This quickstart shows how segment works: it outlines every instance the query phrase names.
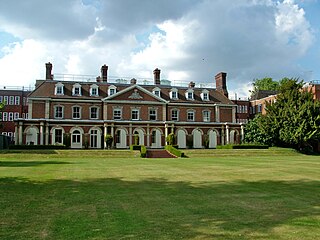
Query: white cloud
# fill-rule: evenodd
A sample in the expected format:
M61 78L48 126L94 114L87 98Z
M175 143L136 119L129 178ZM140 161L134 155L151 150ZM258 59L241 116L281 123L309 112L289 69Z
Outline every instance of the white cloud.
M208 1L159 1L143 0L133 4L131 0L101 1L101 9L85 5L79 0L52 2L33 0L24 5L17 5L17 2L0 3L0 18L3 30L25 39L20 44L8 45L2 50L5 56L0 59L0 77L10 84L21 85L29 84L44 76L44 63L50 61L54 64L53 73L99 74L100 65L109 64L109 75L136 77L152 77L152 70L157 67L161 69L162 78L200 82L213 82L214 76L217 72L224 71L228 73L229 91L247 92L249 82L256 78L269 76L277 79L286 76L293 77L303 71L296 63L313 44L313 34L309 23L306 19L304 10L293 0L286 0L279 2L268 0ZM154 26L161 30L150 32L148 41L139 42L136 37L147 31ZM18 65L23 62L23 67L15 74ZM38 8L39 15L33 14L35 8Z

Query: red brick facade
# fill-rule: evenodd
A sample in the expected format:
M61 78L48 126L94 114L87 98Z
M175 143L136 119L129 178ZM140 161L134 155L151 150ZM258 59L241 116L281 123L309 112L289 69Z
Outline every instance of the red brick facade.
M138 140L138 144L153 148L162 148L166 143L166 138L170 132L175 133L177 140L177 145L181 148L191 147L196 148L202 148L206 147L213 148L220 144L239 143L243 135L243 126L236 122L236 105L227 98L225 73L218 74L215 79L219 81L219 90L212 88L197 88L193 82L184 87L179 86L161 85L160 70L156 69L154 73L154 84L148 85L138 85L133 78L129 84L109 82L107 78L108 66L103 66L101 70L102 76L98 78L96 82L81 82L59 81L51 79L52 64L47 66L46 80L38 81L36 89L29 95L29 113L30 119L16 121L16 131L17 139L16 144L65 144L68 140L73 148L105 148L104 137L109 134L114 137L113 147L118 148L127 148Z

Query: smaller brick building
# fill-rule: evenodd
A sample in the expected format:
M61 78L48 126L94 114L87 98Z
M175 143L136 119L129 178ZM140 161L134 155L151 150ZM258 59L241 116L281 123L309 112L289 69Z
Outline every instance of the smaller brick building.
M28 106L27 97L30 92L30 88L22 87L3 87L0 90L0 103L6 104L0 113L0 134L5 135L10 137L13 142L15 138L15 125L14 121L20 118L23 119L28 118Z

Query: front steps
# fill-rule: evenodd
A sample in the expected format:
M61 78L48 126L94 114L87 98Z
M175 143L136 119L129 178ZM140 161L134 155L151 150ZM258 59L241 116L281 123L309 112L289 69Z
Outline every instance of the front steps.
M177 157L167 151L163 149L148 149L147 152L146 157L149 158L175 158Z

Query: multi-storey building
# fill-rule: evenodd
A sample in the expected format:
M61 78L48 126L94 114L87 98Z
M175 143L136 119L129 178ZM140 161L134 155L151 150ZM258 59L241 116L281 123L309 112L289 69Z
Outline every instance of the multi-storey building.
M2 87L0 90L0 103L4 103L4 107L0 113L0 134L5 135L10 137L12 141L14 141L15 133L15 125L14 120L17 120L19 118L28 118L28 108L27 97L30 92L30 88L22 87Z
M153 84L138 84L137 79L132 79L127 84L120 80L112 82L108 79L108 66L104 65L101 69L101 75L94 82L64 81L55 79L51 73L52 69L52 63L46 63L46 80L37 81L36 88L29 96L29 119L20 119L16 121L16 131L17 139L16 144L64 144L68 135L71 140L71 148L104 148L104 137L108 134L114 136L114 148L127 148L134 143L134 136L138 136L139 144L152 148L162 148L166 143L166 138L170 132L176 134L178 148L192 147L197 148L209 147L214 149L218 144L239 143L243 134L243 125L236 122L236 105L228 97L226 82L226 73L220 73L215 76L216 88L196 87L195 83L191 82L186 86L172 86L169 81L160 81L160 69L153 70L154 75Z

